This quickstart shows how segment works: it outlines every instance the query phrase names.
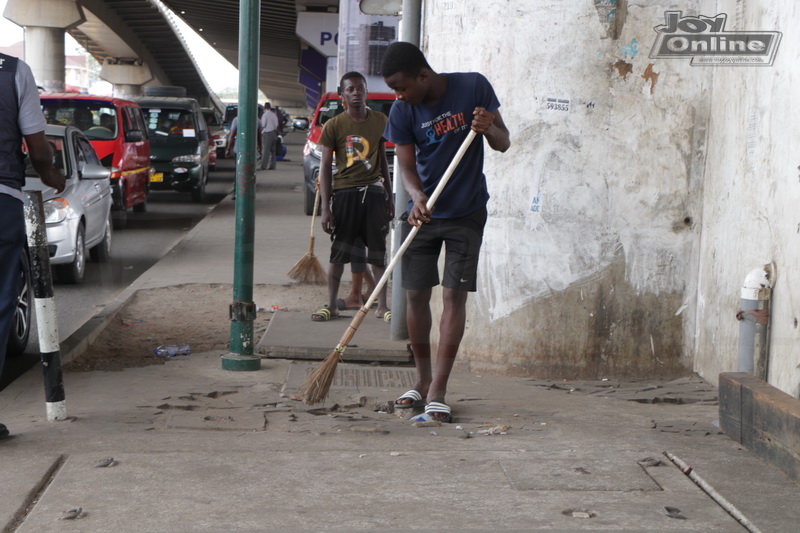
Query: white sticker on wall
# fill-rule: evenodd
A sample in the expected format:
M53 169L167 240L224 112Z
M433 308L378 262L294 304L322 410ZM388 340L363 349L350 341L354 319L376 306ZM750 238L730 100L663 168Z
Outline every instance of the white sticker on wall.
M550 110L561 111L569 111L570 104L570 100L561 98L548 97L546 100L546 109Z

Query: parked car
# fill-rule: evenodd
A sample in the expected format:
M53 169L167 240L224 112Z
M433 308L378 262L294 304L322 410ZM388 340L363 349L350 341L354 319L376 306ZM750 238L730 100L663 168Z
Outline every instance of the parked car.
M71 125L80 129L93 146L103 166L111 169L113 223L116 230L126 227L128 208L138 212L145 212L150 180L150 146L140 106L131 100L105 96L66 94L45 94L40 97L43 111L49 124Z
M54 153L54 163L66 176L66 188L59 194L42 183L28 158L26 166L26 190L42 190L46 231L51 265L58 281L75 284L81 282L84 276L88 250L92 259L99 262L108 262L111 256L112 228L111 212L112 196L110 177L111 171L102 165L94 149L84 134L77 127L48 125L44 131Z
M316 181L319 174L320 161L322 153L322 147L318 144L324 122L345 111L338 93L329 92L322 95L320 99L311 121L303 154L304 182L304 211L306 215L312 215L316 192ZM388 115L395 98L394 93L376 93L368 93L367 100L367 106L372 109ZM390 173L393 173L394 145L387 142L386 146L390 167Z
M23 354L28 344L31 329L32 309L34 302L33 298L32 279L30 267L30 262L27 248L25 248L20 255L19 267L19 289L15 311L9 336L7 343L6 355L9 357L15 357Z
M227 104L223 118L223 126L229 130L231 124L233 120L238 114L238 104Z
M195 99L186 97L173 97L145 96L135 98L144 111L145 121L151 145L151 161L154 171L151 177L150 185L153 190L175 190L181 192L191 192L193 201L200 202L205 200L209 168L209 132L199 104Z
M227 132L223 124L221 115L213 108L202 108L203 115L205 118L209 131L209 135L213 144L214 151L217 158L224 158L227 141ZM213 165L217 161L213 159ZM211 170L215 170L212 165Z
M295 117L292 122L292 126L297 130L308 130L308 117Z
M216 146L213 138L209 137L209 162L208 167L209 171L213 171L216 169L216 165L218 157Z
M294 118L292 124L295 130L307 130L309 125L309 121L308 117L303 116L299 116Z

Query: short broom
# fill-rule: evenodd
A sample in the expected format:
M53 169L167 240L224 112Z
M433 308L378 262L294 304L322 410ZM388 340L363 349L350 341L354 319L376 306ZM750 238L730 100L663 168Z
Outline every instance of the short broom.
M315 238L314 233L316 215L319 207L320 199L320 192L319 183L317 179L314 207L312 214L309 247L307 253L288 271L288 277L301 283L307 283L321 285L327 283L327 275L313 251Z
M414 226L397 251L368 299L354 317L336 347L316 369L309 374L302 386L301 394L305 403L311 405L319 403L327 397L330 389L337 366L348 344L352 339L381 290L387 282L391 273L420 228ZM464 141L428 200L426 207L430 211L455 170L459 164L464 154L476 136L475 130L471 130Z

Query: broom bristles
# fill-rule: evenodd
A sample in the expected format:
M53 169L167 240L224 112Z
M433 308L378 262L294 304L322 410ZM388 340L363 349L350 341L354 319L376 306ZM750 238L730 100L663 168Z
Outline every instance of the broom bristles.
M327 283L327 274L317 258L312 252L308 252L293 266L288 273L288 277L301 283L306 283L322 285Z
M335 373L336 369L341 357L341 350L337 346L315 370L307 377L302 386L301 392L304 402L309 405L313 405L322 402L328 395Z

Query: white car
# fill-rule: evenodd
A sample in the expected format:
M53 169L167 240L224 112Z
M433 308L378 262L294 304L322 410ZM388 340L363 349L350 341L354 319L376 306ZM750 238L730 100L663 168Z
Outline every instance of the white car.
M67 178L65 190L56 196L54 189L43 185L28 159L25 190L41 190L42 194L50 261L58 281L76 284L83 280L88 252L97 262L106 262L110 260L112 237L110 169L102 166L92 146L80 130L71 126L47 125L44 133L54 152L54 162Z

